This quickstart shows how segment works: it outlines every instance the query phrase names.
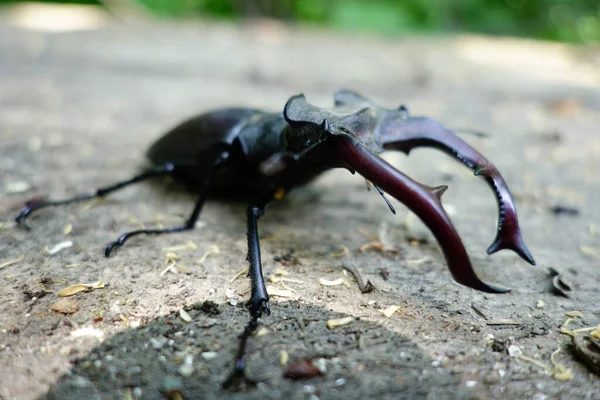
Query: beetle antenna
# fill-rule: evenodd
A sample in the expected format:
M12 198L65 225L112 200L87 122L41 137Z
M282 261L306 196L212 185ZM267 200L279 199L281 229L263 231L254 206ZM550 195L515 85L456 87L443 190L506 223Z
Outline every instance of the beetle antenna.
M467 134L475 136L479 138L488 138L492 135L487 134L487 133L469 129L453 129L452 132L460 134Z
M378 185L373 184L373 185L375 188L377 190L384 200L392 213L395 215L396 213L395 209L390 202L385 196L385 194L382 189L377 186Z

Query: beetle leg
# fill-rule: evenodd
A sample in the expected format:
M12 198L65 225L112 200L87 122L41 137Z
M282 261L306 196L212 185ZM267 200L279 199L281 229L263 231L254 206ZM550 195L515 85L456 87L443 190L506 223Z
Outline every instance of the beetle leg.
M166 163L166 164L152 168L128 180L122 181L107 187L97 189L95 193L87 195L83 195L64 200L56 201L40 202L35 204L29 205L24 208L16 219L17 223L24 228L29 230L30 228L25 221L28 216L33 212L40 209L53 206L65 205L101 197L130 185L152 178L172 173L174 169L174 165L171 163Z
M108 243L105 248L105 256L109 257L112 251L117 247L123 246L128 239L134 236L143 234L148 235L154 235L165 234L184 231L193 229L205 202L209 191L209 183L205 182L197 199L193 210L191 214L183 225L162 229L146 229L127 232L123 234L115 241Z
M509 249L514 251L530 264L535 265L535 261L528 250L522 238L518 222L516 208L510 192L506 183L496 167L478 152L457 136L437 122L429 118L421 117L408 117L404 118L396 118L383 122L380 127L380 137L382 148L400 150L408 154L413 148L424 146L437 148L451 155L474 171L475 175L482 175L494 193L498 204L498 219L497 234L492 244L487 250L487 254L491 254L503 249Z
M263 215L267 202L261 203L254 203L249 206L247 210L247 232L248 250L247 259L250 263L249 274L251 281L251 297L247 304L250 314L251 319L240 336L240 341L235 362L234 370L223 384L224 389L231 388L234 384L238 385L239 383L244 382L250 385L255 385L255 382L247 377L245 373L245 361L246 345L249 338L258 327L258 322L263 313L270 314L269 301L269 297L265 285L261 262L260 247L258 232L258 218Z
M113 249L117 247L121 247L131 237L143 234L148 235L155 235L179 232L193 229L209 193L211 179L214 175L217 168L221 165L228 159L229 155L228 151L225 151L218 155L213 163L213 166L206 181L202 185L199 191L200 193L197 199L193 210L191 214L183 225L162 229L146 229L133 231L124 233L115 241L108 243L105 249L105 256L109 257Z
M252 316L256 316L260 318L262 312L270 313L268 301L269 297L266 290L262 270L259 239L258 234L258 218L264 214L266 203L259 205L254 204L248 207L247 213L248 221L247 233L248 247L248 254L247 258L250 264L249 275L251 279L251 298L248 303L249 310Z
M403 174L383 159L373 154L355 138L347 135L340 135L335 138L334 144L348 167L357 172L370 181L380 186L382 190L391 195L404 204L424 222L436 238L442 250L453 278L459 283L477 290L493 293L500 293L508 291L508 289L491 285L484 282L477 276L472 266L465 248L459 236L443 208L440 199L447 187L443 186L432 188L422 185Z

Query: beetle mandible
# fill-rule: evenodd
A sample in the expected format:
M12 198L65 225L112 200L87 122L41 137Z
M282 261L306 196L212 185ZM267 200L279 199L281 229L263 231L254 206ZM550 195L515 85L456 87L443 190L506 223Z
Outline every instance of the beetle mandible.
M334 168L344 168L358 173L374 184L383 197L386 192L403 203L425 223L439 242L451 274L457 282L477 290L493 293L502 293L509 290L483 282L475 273L463 243L440 203L447 186L429 187L412 180L378 156L385 150L400 150L407 154L414 148L424 146L433 147L449 154L483 177L494 192L498 206L498 225L495 239L487 251L489 255L503 249L513 250L530 264L536 265L521 236L515 205L506 183L496 168L484 157L440 123L425 117L411 117L404 106L394 109L384 109L351 90L339 90L334 95L334 108L320 108L309 104L303 95L292 96L287 102L282 113L270 113L250 108L224 108L194 117L171 130L151 146L147 153L153 167L130 179L99 189L94 193L60 201L51 201L28 205L17 218L17 222L26 229L25 218L34 211L51 206L64 205L103 196L132 184L158 176L169 175L196 191L198 196L192 213L183 225L162 229L144 229L125 233L105 247L106 256L133 236L162 234L189 230L194 227L207 197L210 193L227 192L248 199L247 220L248 260L250 264L251 296L247 304L251 319L241 336L233 372L224 384L226 388L238 381L253 382L245 376L245 351L247 340L256 329L261 315L270 313L269 300L262 271L257 221L268 204L327 170Z

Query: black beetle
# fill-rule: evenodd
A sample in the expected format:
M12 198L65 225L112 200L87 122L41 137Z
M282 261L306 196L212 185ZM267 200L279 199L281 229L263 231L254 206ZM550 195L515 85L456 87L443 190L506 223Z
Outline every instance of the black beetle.
M452 275L457 282L475 289L500 294L509 290L482 282L475 273L459 236L443 209L440 199L447 186L428 187L411 180L377 155L386 150L400 150L408 154L411 149L421 146L435 147L451 155L485 178L495 194L499 209L497 237L488 249L489 254L502 249L511 249L531 264L535 264L521 237L514 203L505 182L495 167L475 150L439 123L424 117L410 117L406 108L388 109L379 107L357 93L347 90L340 90L334 94L335 106L327 110L308 104L302 94L288 99L282 114L244 108L225 108L197 116L174 128L151 146L147 154L154 167L131 179L97 190L94 194L75 197L67 200L37 203L26 207L16 219L24 228L26 216L43 207L62 205L106 195L131 184L162 175L170 175L199 193L196 204L188 220L181 226L155 230L139 230L126 233L107 245L105 252L107 257L116 246L121 246L132 236L143 234L162 234L192 229L209 193L226 192L248 200L247 219L248 259L250 265L251 297L248 303L251 320L242 335L233 373L225 383L226 388L239 379L252 382L245 377L244 355L246 343L263 313L269 313L269 299L262 272L257 222L268 203L281 198L293 188L308 182L321 173L332 168L344 168L360 174L374 185L382 195L387 192L412 210L430 229L440 244Z

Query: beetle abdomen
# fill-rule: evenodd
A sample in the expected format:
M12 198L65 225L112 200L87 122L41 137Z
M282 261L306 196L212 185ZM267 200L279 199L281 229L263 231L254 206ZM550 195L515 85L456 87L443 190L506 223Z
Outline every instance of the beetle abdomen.
M205 161L212 165L213 160L207 159L212 148L231 145L239 133L240 129L248 119L255 115L265 114L259 110L243 108L228 108L218 110L192 118L175 127L154 143L147 152L147 156L154 165L161 165L172 162L176 167L192 166L197 167Z

